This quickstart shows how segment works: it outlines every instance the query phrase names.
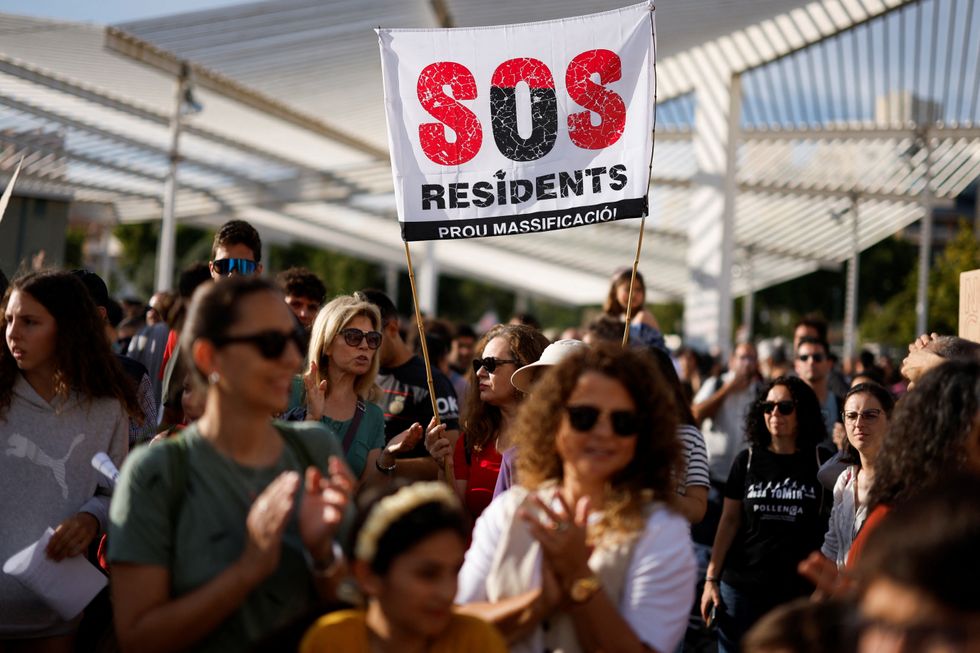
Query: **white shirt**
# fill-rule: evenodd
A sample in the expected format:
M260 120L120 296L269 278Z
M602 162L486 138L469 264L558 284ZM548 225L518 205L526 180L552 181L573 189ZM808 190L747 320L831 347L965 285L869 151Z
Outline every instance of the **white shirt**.
M618 609L640 640L658 651L674 651L683 638L694 597L696 567L687 519L667 508L659 507L653 511L636 543L627 569L625 583ZM460 573L456 604L487 601L486 580L509 516L513 514L528 491L518 486L497 497L480 516L475 525L472 541ZM532 586L540 586L540 557L536 562ZM519 650L519 645L510 650Z

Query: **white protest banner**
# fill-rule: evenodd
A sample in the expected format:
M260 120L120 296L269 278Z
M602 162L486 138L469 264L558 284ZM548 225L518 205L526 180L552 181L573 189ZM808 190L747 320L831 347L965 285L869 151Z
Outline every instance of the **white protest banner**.
M389 140L398 213L404 241L468 238L547 231L646 215L655 103L655 55L653 5L647 2L621 9L569 19L496 27L445 29L379 29Z

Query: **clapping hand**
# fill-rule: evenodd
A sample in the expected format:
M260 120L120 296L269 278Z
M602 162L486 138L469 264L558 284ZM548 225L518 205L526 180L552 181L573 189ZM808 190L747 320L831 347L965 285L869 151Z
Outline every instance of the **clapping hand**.
M423 433L422 426L416 422L407 429L391 439L383 450L394 458L400 453L411 451L418 443L422 439Z
M587 564L593 549L587 542L586 532L590 505L588 497L583 497L577 501L574 512L556 489L555 496L560 504L553 510L536 495L531 495L519 510L518 515L528 526L532 535L541 545L544 558L562 587L569 587L576 579L591 574Z
M310 363L310 370L303 377L306 394L307 408L307 420L318 421L323 415L325 411L326 397L328 386L328 382L325 378L317 384L316 379L318 375L318 364L314 361Z
M300 532L303 543L315 561L329 560L331 556L333 540L338 530L349 502L354 484L353 476L343 461L336 457L332 457L328 464L329 477L324 477L316 467L310 467L306 470L304 487L299 510L299 522Z
M278 566L281 551L282 535L293 507L294 499L300 480L299 474L293 470L281 474L267 486L254 502L251 507L246 520L247 537L245 549L241 557L242 567L256 584L273 573Z

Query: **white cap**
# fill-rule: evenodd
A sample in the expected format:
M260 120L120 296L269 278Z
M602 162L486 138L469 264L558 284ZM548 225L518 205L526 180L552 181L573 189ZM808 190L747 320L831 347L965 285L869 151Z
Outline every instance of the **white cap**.
M571 354L588 348L588 345L580 340L572 339L563 339L550 344L542 353L538 361L524 366L516 370L511 377L511 382L514 387L523 392L528 392L536 378L535 368L554 366Z

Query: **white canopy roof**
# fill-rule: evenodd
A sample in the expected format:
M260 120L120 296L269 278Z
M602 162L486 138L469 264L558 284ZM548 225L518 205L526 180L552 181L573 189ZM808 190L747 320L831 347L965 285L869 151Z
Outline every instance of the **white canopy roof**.
M132 23L115 28L0 15L0 179L27 153L19 190L72 197L89 214L126 222L160 219L176 67L181 59L192 62L202 113L185 119L176 214L180 220L215 225L234 216L248 219L272 240L297 240L404 267L404 250L396 217L388 162L375 26L437 26L441 10L458 26L531 21L608 9L611 3L598 0L542 0L538 2L455 0L275 0ZM706 69L723 64L741 77L742 108L737 146L734 293L761 288L845 260L851 253L851 225L837 218L856 199L860 210L859 243L864 249L918 219L927 172L925 138L930 138L934 203L948 203L980 174L980 15L971 2L932 0L911 4L896 0L663 0L657 7L659 107L649 216L640 267L653 299L682 297L690 280L687 258L692 186L701 183L692 130L697 103L691 85ZM630 221L541 234L433 243L430 252L442 272L473 277L572 305L601 302L612 270L632 262L640 221Z

